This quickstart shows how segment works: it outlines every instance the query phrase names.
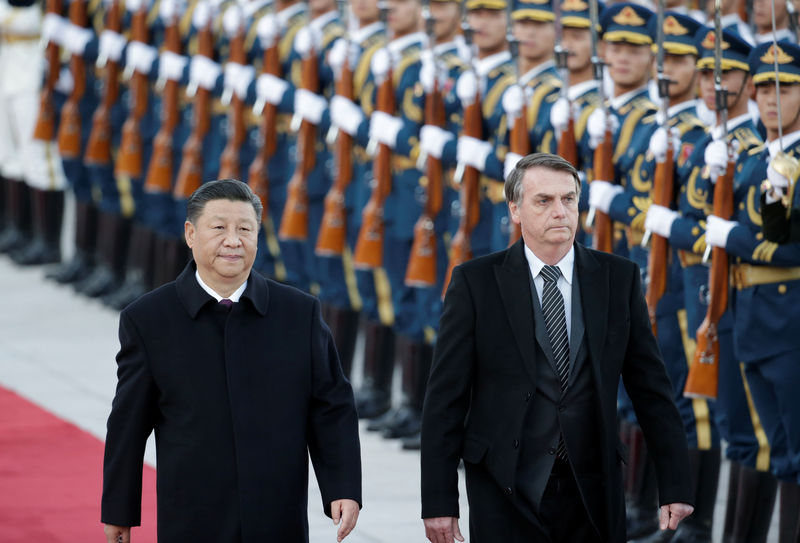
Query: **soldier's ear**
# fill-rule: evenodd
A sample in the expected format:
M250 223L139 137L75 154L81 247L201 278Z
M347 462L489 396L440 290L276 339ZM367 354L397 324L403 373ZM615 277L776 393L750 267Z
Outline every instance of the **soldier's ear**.
M195 239L196 230L194 224L187 220L184 225L184 230L185 238L187 245L190 249L193 248L194 243Z

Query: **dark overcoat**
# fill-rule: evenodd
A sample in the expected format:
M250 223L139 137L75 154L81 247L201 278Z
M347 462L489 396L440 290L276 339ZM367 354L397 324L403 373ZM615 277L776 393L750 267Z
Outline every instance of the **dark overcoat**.
M119 331L118 384L108 424L104 466L102 522L130 527L140 524L142 464L146 439L153 429L156 435L159 542L299 542L308 540L307 501L309 455L313 463L326 515L333 500L347 498L361 502L360 446L352 390L341 369L330 331L322 320L318 299L251 272L242 298L227 312L197 283L194 263L190 263L176 280L140 298L121 313Z

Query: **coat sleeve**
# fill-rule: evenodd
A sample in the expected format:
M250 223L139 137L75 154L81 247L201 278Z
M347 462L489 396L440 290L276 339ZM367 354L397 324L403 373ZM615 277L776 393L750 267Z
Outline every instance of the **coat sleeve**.
M688 468L689 464L688 449L683 424L672 397L672 388L654 336L652 332L641 285L639 267L634 265L631 279L630 310L630 333L622 374L624 386L632 401L637 418L644 434L647 446L654 460L658 484L660 504L682 503L693 504L693 495Z
M360 445L358 430L358 420L351 386L343 373L330 330L322 320L319 302L315 301L312 312L311 333L311 402L309 410L309 451L321 493L325 515L331 516L331 502L340 499L352 499L362 505Z
M146 441L154 427L157 408L157 390L149 369L145 345L128 313L123 312L120 317L119 336L121 348L116 358L118 366L118 383L107 425L103 473L103 491L101 507L101 519L103 523L121 526L139 526L141 519L141 506L143 459Z
M475 362L475 314L471 292L461 268L455 268L444 302L432 367L425 398L422 419L421 452L422 518L447 516L459 517L458 486L458 466L461 454Z

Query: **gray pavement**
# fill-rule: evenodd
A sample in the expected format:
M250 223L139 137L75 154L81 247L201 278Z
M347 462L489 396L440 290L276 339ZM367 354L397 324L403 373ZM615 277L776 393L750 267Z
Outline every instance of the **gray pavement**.
M105 426L116 384L114 357L119 347L117 336L118 314L99 303L74 294L71 288L59 286L44 279L44 269L18 269L6 256L0 256L0 292L5 303L5 310L0 313L0 385L12 390L103 440L105 436ZM361 428L364 490L364 505L356 531L346 540L352 543L405 543L426 541L420 515L418 454L401 451L398 443L385 440ZM334 526L322 513L319 494L312 475L309 490L309 518L312 543L332 542L336 540ZM723 465L723 479L718 497L714 541L720 540L727 480L727 465ZM466 534L468 513L462 480L462 528ZM156 465L152 437L146 452L146 462ZM769 543L777 543L776 522L774 517ZM356 359L355 376L361 361Z

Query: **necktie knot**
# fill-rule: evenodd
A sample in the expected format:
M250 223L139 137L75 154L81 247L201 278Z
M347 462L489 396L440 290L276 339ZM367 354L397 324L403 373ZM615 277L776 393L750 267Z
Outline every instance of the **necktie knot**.
M227 309L230 309L234 303L232 300L226 298L219 301L219 304Z
M556 282L561 275L560 268L556 266L544 265L540 272L540 274L545 282Z

